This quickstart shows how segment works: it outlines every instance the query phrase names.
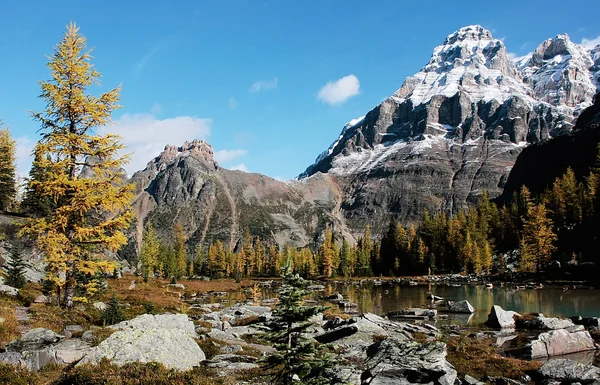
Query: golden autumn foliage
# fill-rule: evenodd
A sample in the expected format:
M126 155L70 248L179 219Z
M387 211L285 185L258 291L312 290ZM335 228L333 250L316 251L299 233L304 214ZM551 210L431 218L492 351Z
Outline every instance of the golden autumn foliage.
M86 51L86 41L75 24L71 22L48 64L52 80L40 82L42 99L46 102L45 111L32 113L33 118L41 124L42 137L35 147L36 161L35 167L43 171L44 176L30 182L30 186L41 196L50 198L54 208L40 217L28 219L22 232L35 238L38 246L45 254L50 279L54 280L63 291L63 305L72 306L74 290L78 285L75 278L77 274L95 275L98 271L109 271L115 269L115 264L105 259L106 252L116 252L126 241L124 230L128 228L133 218L133 213L129 210L133 197L131 185L126 184L126 176L120 169L127 158L118 155L123 146L115 134L99 135L94 130L110 123L111 112L118 107L120 87L95 97L85 92L89 87L98 84L99 74L91 64L90 51Z
M7 210L10 205L14 202L16 191L15 168L16 170L15 161L16 161L15 154L16 153L15 142L12 138L8 129L0 129L0 210Z

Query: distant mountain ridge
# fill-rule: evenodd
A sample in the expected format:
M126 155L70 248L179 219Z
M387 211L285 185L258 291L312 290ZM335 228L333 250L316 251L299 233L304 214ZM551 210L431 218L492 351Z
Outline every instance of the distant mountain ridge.
M559 35L542 43L532 54L515 62L509 58L504 44L481 26L466 26L451 34L434 50L430 60L418 73L408 78L394 94L363 116L346 123L338 137L296 181L283 182L261 175L223 169L214 160L212 146L202 141L194 141L181 146L166 146L165 151L132 177L138 193L134 208L137 214L136 241L140 239L144 223L150 222L167 233L176 222L183 225L192 245L219 239L234 247L246 228L264 240L301 246L317 241L326 225L332 227L335 233L352 241L370 224L374 234L381 233L392 215L407 223L419 219L424 209L454 212L476 202L485 188L492 197L500 196L519 153L527 146L569 133L582 110L589 106L600 85L600 44L591 50L570 41L567 35Z

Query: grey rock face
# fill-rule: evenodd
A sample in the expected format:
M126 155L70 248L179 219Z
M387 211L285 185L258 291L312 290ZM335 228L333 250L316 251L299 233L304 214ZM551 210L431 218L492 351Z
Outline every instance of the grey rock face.
M362 383L374 385L427 383L445 385L452 385L456 379L456 370L446 360L446 344L438 342L422 344L397 340L393 338L388 338L370 347L371 353L367 363L368 368L362 375Z
M205 354L193 339L197 337L193 322L189 321L186 315L181 314L175 315L170 314L154 315L145 314L132 320L123 322L111 327L117 330L104 341L90 351L80 363L96 363L105 358L118 365L122 365L131 362L159 362L170 368L181 370L188 370L205 360Z
M532 358L536 358L554 356L591 350L595 350L595 344L588 331L582 330L571 331L564 329L560 329L542 333L537 338L528 344L526 348L526 355Z
M521 315L513 311L507 311L503 309L498 305L494 305L491 309L491 311L485 324L489 327L504 328L513 328L516 326L515 323L514 316L519 316Z
M56 343L63 339L64 337L50 330L42 328L35 328L30 330L20 339L11 342L6 346L6 350L13 352L31 350L37 350Z
M550 380L563 381L569 383L573 383L577 382L584 383L592 383L596 384L600 383L600 368L591 365L587 365L568 359L555 359L547 361L538 371L538 373L543 379Z
M448 310L453 313L459 313L470 314L475 313L476 309L466 300L462 300L460 301L455 302L451 301L448 301Z
M180 147L168 146L162 154L150 162L145 169L134 174L131 180L135 183L137 198L133 205L137 218L135 231L128 247L132 255L140 243L144 224L152 223L162 237L172 237L172 226L164 225L175 221L183 226L192 248L200 242L208 243L220 240L230 247L234 247L242 236L245 228L249 228L252 234L259 236L264 241L305 246L329 223L334 223L336 230L351 239L339 210L341 194L335 180L326 176L313 179L310 183L294 181L283 182L261 175L220 168L212 159L212 147L204 142L193 142Z

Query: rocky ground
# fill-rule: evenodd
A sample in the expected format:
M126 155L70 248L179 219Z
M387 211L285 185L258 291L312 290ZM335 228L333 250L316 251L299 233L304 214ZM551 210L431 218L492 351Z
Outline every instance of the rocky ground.
M453 325L445 325L439 328L420 320L438 317L437 311L428 309L408 309L384 316L368 313L351 316L330 311L313 317L308 336L323 344L328 344L336 365L329 374L341 384L365 385L390 384L524 384L532 382L539 384L600 384L599 369L592 365L571 360L569 353L592 352L598 348L591 335L599 333L599 318L558 319L538 314L521 315L494 305L488 317L487 328L476 332ZM206 296L224 296L221 292L185 294L179 313L143 314L126 321L103 328L86 325L65 325L60 332L33 326L29 307L17 307L17 322L22 336L5 345L0 352L0 361L36 371L53 364L86 369L88 364L103 365L105 359L119 366L135 363L159 362L169 369L180 371L203 369L206 375L232 383L267 383L258 378L261 358L274 350L259 338L268 329L277 301L267 299L261 303L241 302L229 307L220 303L205 303ZM476 311L466 300L445 304L448 312L469 313ZM504 346L521 341L518 354L522 359L506 357ZM343 304L346 300L338 293L326 299L332 303ZM135 292L144 290L144 285L137 285L131 292L130 301L135 299ZM107 305L99 302L89 305L100 311ZM548 359L560 355L558 361Z

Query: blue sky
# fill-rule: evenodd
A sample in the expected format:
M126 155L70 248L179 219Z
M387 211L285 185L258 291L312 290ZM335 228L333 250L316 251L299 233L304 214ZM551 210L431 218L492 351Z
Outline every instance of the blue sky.
M32 0L4 2L0 7L0 53L0 117L18 140L19 173L27 173L31 146L37 139L37 126L26 111L43 109L37 81L49 78L46 62L70 21L77 21L94 52L94 64L101 73L104 90L122 84L121 108L112 115L116 126L110 129L123 135L134 157L128 172L141 168L167 144L181 144L185 139L203 138L213 145L221 164L284 179L294 178L334 141L346 122L367 112L400 87L405 78L415 73L427 63L434 47L442 43L447 35L465 25L481 24L504 41L509 52L521 55L533 50L541 42L560 33L568 33L574 42L600 37L597 1L523 1L471 2L427 1L266 1L52 1Z

